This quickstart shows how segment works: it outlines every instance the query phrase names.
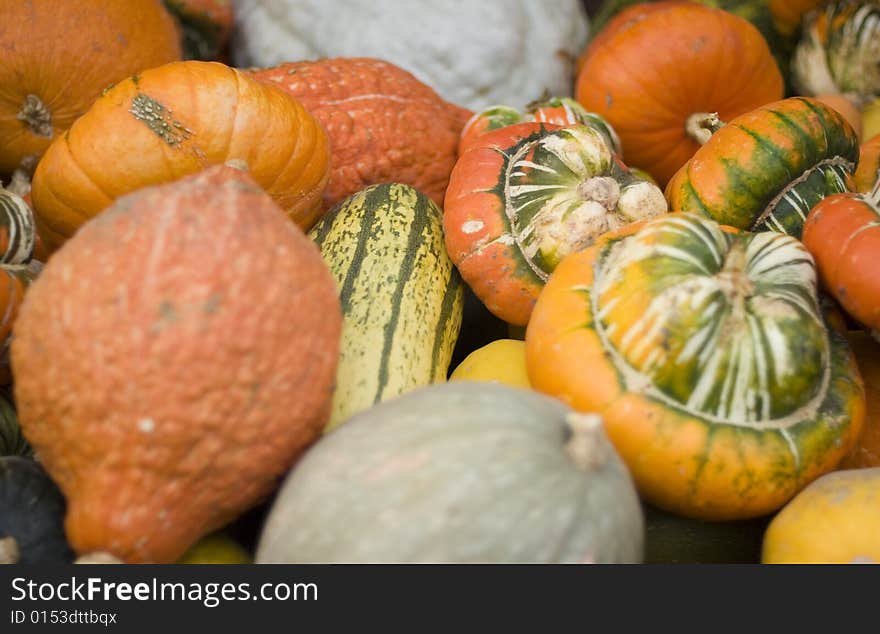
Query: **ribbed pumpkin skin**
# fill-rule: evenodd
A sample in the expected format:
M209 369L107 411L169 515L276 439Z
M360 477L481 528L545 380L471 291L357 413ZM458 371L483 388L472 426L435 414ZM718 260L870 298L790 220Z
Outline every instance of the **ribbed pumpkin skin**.
M427 387L360 414L315 445L292 470L275 501L260 538L256 563L639 563L643 557L644 521L631 478L605 436L599 419L593 416L594 427L574 431L565 418L572 412L559 403L530 391L496 385L462 382Z
M332 411L327 430L334 428L356 413L377 403L431 383L445 381L462 320L463 284L446 251L443 239L442 212L426 195L406 185L395 183L369 187L343 202L324 217L310 234L318 246L337 283L343 315L341 351Z
M182 33L182 46L185 59L194 59L208 61L216 60L227 44L234 22L234 16L232 0L164 0L165 5L178 19Z
M63 527L65 500L61 493L38 462L30 458L15 456L0 456L0 539L11 537L16 541L19 557L15 563L26 564L70 564L73 559L73 554L65 539Z
M863 193L869 193L880 181L880 133L864 143L861 147L858 166L854 176L854 184L856 191Z
M850 315L872 329L880 330L880 261L877 256L880 248L880 198L878 189L873 196L853 193L839 194L825 199L810 212L804 227L803 240L816 262L821 279L825 287Z
M576 85L576 98L583 106L608 120L620 137L626 162L647 171L663 186L699 148L698 142L687 135L686 122L694 113L716 113L726 121L783 96L783 79L766 43L758 30L744 19L726 12L689 2L661 2L633 6L621 12L594 39L584 53ZM650 51L663 51L662 55Z
M41 236L49 248L55 250L87 220L108 207L116 198L146 186L168 182L214 165L232 161L244 163L252 177L299 226L308 230L322 213L321 197L329 175L329 151L327 137L318 122L302 106L284 92L251 79L247 75L216 62L187 61L154 68L120 82L106 92L65 134L53 143L38 166L33 181L32 196Z
M667 205L658 187L633 175L614 153L601 133L587 125L565 127L533 122L510 125L477 137L455 165L446 194L444 214L444 228L448 252L464 279L491 312L512 325L525 325L546 279L564 255L588 245L605 232L615 230L624 224L667 212Z
M766 105L733 120L712 135L708 141L667 185L666 195L672 210L702 214L722 224L754 231L776 231L800 237L807 214L823 197L853 188L852 177L859 158L859 145L855 132L837 111L815 100L797 97Z
M159 0L126 0L122 2L100 2L93 0L10 0L3 3L0 27L0 48L4 51L0 69L0 174L8 174L19 167L26 157L40 158L54 138L61 136L77 117L83 114L108 85L138 71L180 59L181 51L174 19L165 11ZM31 116L29 123L18 118L31 94L46 108Z
M278 86L297 99L323 124L330 138L332 150L332 175L324 195L324 207L330 208L369 185L388 182L398 182L412 186L426 194L440 206L443 202L443 197L455 159L458 136L472 112L445 101L430 87L416 79L411 73L382 60L365 58L336 58L305 62L290 63L253 72L255 78Z
M316 248L246 174L219 165L203 173L127 196L89 223L52 258L28 294L16 326L12 354L16 399L23 431L68 499L67 535L79 555L104 550L128 562L172 563L201 536L224 524L263 498L303 449L319 435L327 419L337 362L341 315L333 281Z
M862 383L843 334L826 328L818 305L815 274L811 257L797 240L776 233L742 234L695 215L671 214L605 238L592 247L569 257L557 268L538 300L526 334L528 375L534 387L582 411L594 411L603 416L608 434L630 469L646 500L661 508L690 517L711 520L747 519L775 511L811 480L834 468L855 442L862 427L865 407Z

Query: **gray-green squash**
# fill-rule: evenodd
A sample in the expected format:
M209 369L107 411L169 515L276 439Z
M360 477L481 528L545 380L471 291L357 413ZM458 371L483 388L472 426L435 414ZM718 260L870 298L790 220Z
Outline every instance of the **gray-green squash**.
M637 563L643 558L644 519L631 477L605 435L599 416L574 413L561 403L537 393L494 384L461 382L429 386L376 406L352 418L313 446L289 475L273 505L263 531L256 556L257 563L416 563Z

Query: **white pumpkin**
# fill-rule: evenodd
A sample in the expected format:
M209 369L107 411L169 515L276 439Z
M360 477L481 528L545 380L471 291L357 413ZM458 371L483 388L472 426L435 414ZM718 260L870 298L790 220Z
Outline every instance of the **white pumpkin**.
M575 63L588 38L588 19L580 0L482 0L235 0L237 27L232 52L236 66L271 66L284 62L333 57L377 57L401 66L435 89L445 99L475 110L498 103L521 105L540 97L545 91L559 96L571 95Z

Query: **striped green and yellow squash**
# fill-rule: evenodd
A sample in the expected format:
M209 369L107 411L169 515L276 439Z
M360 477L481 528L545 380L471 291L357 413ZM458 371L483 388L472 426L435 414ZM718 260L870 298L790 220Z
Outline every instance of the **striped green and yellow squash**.
M445 380L462 319L463 284L446 251L442 226L442 211L424 194L407 185L392 183L371 186L350 197L329 212L309 233L319 247L339 286L344 320L337 383L328 431L346 420L350 416L379 402L422 386Z
M844 333L829 328L818 297L816 269L802 242L777 232L744 233L694 214L671 214L627 229L567 258L555 271L538 300L526 334L527 369L533 388L557 397L581 411L601 412L608 432L647 501L667 511L705 520L747 519L774 512L813 479L833 469L856 442L864 422L865 391Z
M667 185L666 196L673 211L698 213L709 217L722 224L754 231L771 230L800 237L805 219L811 208L828 195L853 190L853 177L859 158L859 145L855 131L835 110L813 99L795 97L772 103L738 117L715 132Z
M25 201L18 195L0 187L0 264L22 264L28 262L32 256L36 237L35 223L32 211Z

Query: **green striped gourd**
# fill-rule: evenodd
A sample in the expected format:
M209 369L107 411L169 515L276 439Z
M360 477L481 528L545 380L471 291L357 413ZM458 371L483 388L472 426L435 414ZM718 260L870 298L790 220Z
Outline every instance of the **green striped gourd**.
M35 244L36 234L33 214L30 208L21 196L0 187L0 264L22 264L28 262L32 256Z
M859 145L855 131L835 110L813 99L795 97L772 103L745 114L718 128L667 185L666 196L673 211L700 213L726 225L754 231L772 230L800 237L806 217L812 207L829 195L852 190L854 186L852 177L859 159Z
M814 262L802 242L777 232L744 233L694 214L671 214L607 237L594 246L569 257L557 268L537 302L526 336L528 374L534 388L557 397L583 411L601 411L610 437L626 462L647 501L667 511L707 520L748 519L775 511L813 479L835 467L856 442L864 423L865 391L844 333L835 330L819 300Z
M865 103L880 94L880 3L875 0L838 1L826 3L822 8L809 14L805 21L802 37L796 47L792 61L794 81L799 94L811 95L843 93L857 103Z
M328 431L356 413L384 400L424 385L445 380L462 319L463 285L444 247L441 210L427 196L407 185L393 183L370 186L345 200L325 215L310 234L319 247L339 286L344 321L336 389Z

